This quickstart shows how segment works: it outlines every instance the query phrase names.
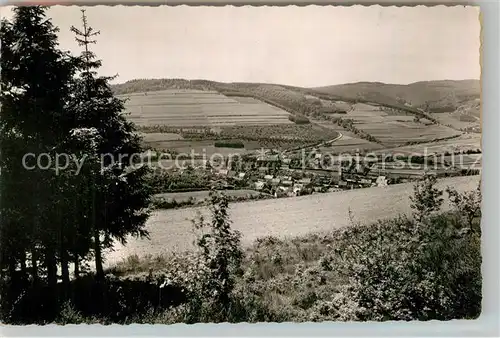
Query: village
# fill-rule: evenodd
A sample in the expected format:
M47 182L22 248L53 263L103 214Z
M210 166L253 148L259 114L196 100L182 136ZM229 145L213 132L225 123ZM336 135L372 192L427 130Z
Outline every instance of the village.
M225 157L212 162L204 161L201 165L193 166L188 165L181 168L173 168L172 172L182 176L187 172L208 177L209 186L202 189L214 188L218 190L253 190L269 196L279 198L373 187L379 187L418 180L426 173L440 177L475 175L480 171L480 166L474 163L466 167L446 162L434 164L431 160L419 157L411 159L414 163L395 162L391 159L382 162L380 158L367 159L354 156L348 159L339 157L335 158L328 157L320 152L313 149L307 153L294 153L286 154L268 151L263 154L249 154L233 158Z

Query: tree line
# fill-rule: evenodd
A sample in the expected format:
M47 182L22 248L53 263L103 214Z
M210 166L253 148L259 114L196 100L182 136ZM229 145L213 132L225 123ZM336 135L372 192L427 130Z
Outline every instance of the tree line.
M101 62L90 48L99 32L89 26L83 9L81 27L70 27L82 51L78 56L59 49L57 38L58 29L47 16L45 7L15 7L12 21L2 20L0 35L1 43L1 108L0 131L1 152L0 163L1 174L0 189L0 288L1 321L8 321L17 301L26 288L44 286L49 294L55 296L57 285L64 285L63 298L70 282L70 265L76 278L91 261L95 267L97 281L104 278L103 263L103 251L118 241L124 243L129 235L148 236L144 226L149 213L148 206L151 193L145 179L148 169L134 166L131 155L142 152L141 141L134 128L121 114L124 109L124 102L114 96L109 83L114 78L97 75ZM40 166L36 158L42 154L49 163L55 163L61 154L67 154L72 160L66 162L64 171L54 167Z

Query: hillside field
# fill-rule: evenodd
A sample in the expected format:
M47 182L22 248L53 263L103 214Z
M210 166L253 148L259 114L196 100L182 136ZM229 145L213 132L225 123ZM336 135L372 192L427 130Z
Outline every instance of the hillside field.
M459 137L451 139L428 143L424 143L388 149L380 151L375 151L375 153L392 154L421 155L438 153L436 154L464 152L481 150L481 134L471 133L469 134L464 134Z
M356 221L363 223L379 219L393 218L399 214L408 214L411 210L409 197L413 192L412 183L387 186L311 195L292 198L275 199L236 203L231 203L229 211L234 228L242 232L243 245L249 245L259 237L270 236L276 236L283 238L336 229L350 224L349 213L350 208ZM170 251L178 252L192 249L194 236L191 220L195 218L198 213L207 216L207 211L206 207L171 210L157 210L148 221L147 228L151 235L151 240L141 240L131 239L126 247L117 244L114 252L108 253L107 258L110 265L134 254L141 256L148 254L155 256ZM480 180L480 176L467 176L440 179L437 186L441 189L451 186L460 191L469 191L475 189Z
M143 130L148 128L147 133L166 133L170 136L148 136L146 143L162 149L171 149L181 152L216 146L212 143L197 144L198 140L233 140L244 144L244 150L271 147L289 149L323 140L331 136L329 131L340 133L344 136L331 145L334 152L366 151L400 147L411 144L436 142L461 136L464 130L471 132L480 132L480 88L478 80L419 82L407 85L397 85L369 82L356 83L314 88L304 88L276 84L254 83L226 83L204 80L160 79L145 79L131 81L114 86L114 90L120 97L129 99L126 105L127 117ZM309 135L289 120L291 116L306 116L314 126ZM185 137L184 131L175 131L174 128L205 128L215 132ZM351 127L346 127L344 122L351 123ZM159 125L163 130L153 128ZM216 152L221 149L214 149L209 152ZM280 139L277 145L276 138Z
M180 126L195 126L212 127L232 125L252 125L289 124L293 123L287 118L290 114L278 108L257 100L249 100L245 98L229 98L215 91L207 91L183 89L169 89L159 91L124 94L118 97L127 99L125 106L128 119L139 126L157 125Z
M352 106L351 110L344 114L331 114L344 119L352 119L355 127L373 136L382 142L385 146L390 147L400 145L409 142L422 142L451 137L460 135L461 133L445 126L423 122L419 120L415 121L413 116L409 116L402 111L399 116L396 111L390 113L385 111L379 106L362 103L357 103Z

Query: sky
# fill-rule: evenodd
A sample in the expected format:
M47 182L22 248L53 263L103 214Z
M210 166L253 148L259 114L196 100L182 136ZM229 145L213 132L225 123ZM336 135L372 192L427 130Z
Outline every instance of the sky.
M203 79L226 82L266 82L309 87L366 81L403 84L428 80L480 79L480 25L478 8L461 6L451 7L440 6L430 7L333 6L241 7L188 7L95 6L86 8L89 24L101 33L92 49L103 62L101 75L119 75L115 84L138 78L172 78ZM80 6L53 6L47 12L53 23L60 28L59 38L60 48L76 53L81 52L70 30L71 25L80 26ZM0 9L3 17L12 18L11 10L5 7Z

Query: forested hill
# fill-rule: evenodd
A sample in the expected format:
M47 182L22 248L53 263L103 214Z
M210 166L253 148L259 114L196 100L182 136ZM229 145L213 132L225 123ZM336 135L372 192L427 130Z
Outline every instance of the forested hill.
M396 105L417 108L435 112L452 111L461 105L471 101L477 101L480 97L480 80L449 80L416 82L408 85L388 84L377 82L362 82L313 88L304 88L278 84L248 83L241 82L227 83L205 80L167 79L138 79L115 85L113 87L116 94L122 94L170 89L183 89L214 90L229 95L247 94L287 105L293 102L295 106L299 106L299 112L306 113L310 112L310 107L307 107L305 95L309 94L326 95L335 99L350 101L361 100L392 106Z
M463 80L459 81L445 80L440 81L429 81L417 82L406 85L388 84L373 82L362 82L322 87L314 88L315 91L346 98L361 98L379 103L398 104L405 104L415 107L437 112L444 111L452 111L465 102L479 99L481 90L480 84L480 80Z

